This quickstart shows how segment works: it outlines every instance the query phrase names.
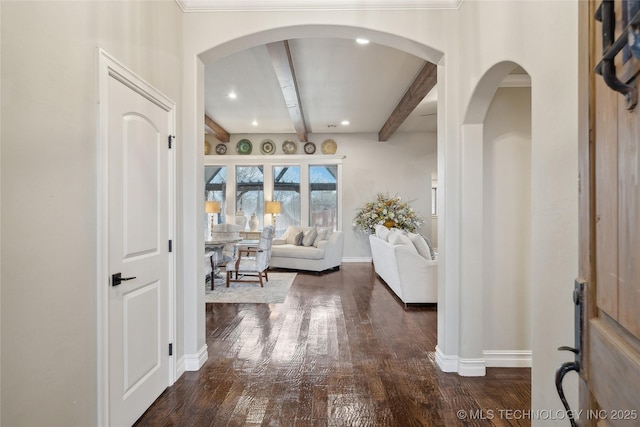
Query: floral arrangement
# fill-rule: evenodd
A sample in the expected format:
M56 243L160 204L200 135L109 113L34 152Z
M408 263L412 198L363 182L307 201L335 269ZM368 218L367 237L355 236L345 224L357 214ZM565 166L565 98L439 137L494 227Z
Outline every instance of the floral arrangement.
M409 202L403 202L400 196L389 197L379 193L375 201L366 203L358 212L354 219L353 228L366 233L374 233L376 225L380 224L384 225L388 228L397 228L413 232L420 228L423 224L423 220L419 218L411 206Z

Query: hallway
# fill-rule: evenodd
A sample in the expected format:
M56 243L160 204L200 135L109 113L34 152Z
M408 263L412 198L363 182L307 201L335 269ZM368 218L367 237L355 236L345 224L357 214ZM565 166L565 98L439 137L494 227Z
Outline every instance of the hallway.
M488 369L486 377L468 378L439 371L435 365L436 325L437 313L434 307L412 307L406 310L378 278L369 263L344 264L339 271L320 275L298 273L284 304L206 304L208 360L199 372L187 372L154 403L135 425L142 426L452 426L462 425L477 426L530 425L530 420L520 411L530 411L530 369Z

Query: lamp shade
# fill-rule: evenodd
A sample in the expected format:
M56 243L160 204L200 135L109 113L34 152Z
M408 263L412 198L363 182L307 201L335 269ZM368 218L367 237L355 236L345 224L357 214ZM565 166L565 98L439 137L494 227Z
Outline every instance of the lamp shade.
M205 206L206 213L220 213L221 211L221 205L219 201L206 201Z
M281 202L275 201L266 201L265 204L265 212L267 213L274 214L281 213L282 211L282 206Z

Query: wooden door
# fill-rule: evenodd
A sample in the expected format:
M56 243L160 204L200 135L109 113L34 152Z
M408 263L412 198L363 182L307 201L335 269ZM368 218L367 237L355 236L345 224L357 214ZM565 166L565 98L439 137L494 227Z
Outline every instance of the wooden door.
M640 106L630 110L624 95L611 89L600 74L594 72L603 57L603 45L609 45L602 32L609 12L603 13L600 1L591 0L588 14L590 70L590 144L580 144L581 180L581 255L580 275L586 280L580 379L580 426L640 426L640 304ZM626 84L637 88L637 73L640 69L639 63L625 47L615 58L615 74ZM617 0L608 4L615 14L611 21L616 28L612 38L620 36L625 23L629 20L625 10L627 3Z
M110 426L127 426L133 424L169 384L169 296L170 264L169 243L170 183L168 138L173 114L117 76L110 76L108 83L108 155L109 273L112 277L109 293L109 414ZM119 284L114 282L113 274L120 274L123 281Z

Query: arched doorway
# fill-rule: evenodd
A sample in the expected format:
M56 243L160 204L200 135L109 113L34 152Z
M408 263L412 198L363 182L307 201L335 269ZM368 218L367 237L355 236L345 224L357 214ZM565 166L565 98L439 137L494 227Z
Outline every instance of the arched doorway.
M527 73L512 62L504 62L495 65L486 72L476 87L464 119L462 135L462 154L465 164L462 173L461 252L461 314L476 321L461 322L459 374L471 376L484 375L486 367L531 367L531 361L531 97L530 80Z
M368 38L373 42L402 50L439 65L443 58L443 53L431 47L397 35L354 26L318 25L306 25L272 29L243 36L207 49L188 59L188 68L192 68L194 79L184 91L191 92L195 102L191 105L185 105L184 116L189 128L185 133L188 138L198 139L198 129L203 129L204 106L201 98L204 84L204 65L221 57L256 45L293 38L310 37L331 37L354 38L361 35ZM184 325L185 337L185 370L197 370L205 358L204 337L204 322L203 297L196 285L202 257L200 253L203 243L199 228L201 207L203 161L199 144L194 144L184 150L184 165L185 179L194 185L184 189L185 219L184 229L187 245L184 258L184 299L185 321ZM443 77L439 83L443 83L444 73L438 73ZM438 135L438 145L442 144ZM194 168L193 172L186 168ZM192 220L194 224L186 224ZM443 233L439 233L442 241ZM438 322L442 325L446 322Z

